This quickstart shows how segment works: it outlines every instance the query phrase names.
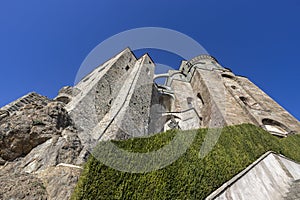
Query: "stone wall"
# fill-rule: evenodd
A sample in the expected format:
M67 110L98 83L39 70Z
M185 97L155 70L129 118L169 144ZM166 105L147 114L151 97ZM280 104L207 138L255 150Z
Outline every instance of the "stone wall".
M233 73L224 73L220 72L219 76L221 77L226 89L226 97L225 101L226 105L226 121L228 125L240 124L245 123L251 123L257 125L259 124L256 121L249 112L246 107L245 103L246 103L241 100L242 97L247 98L247 105L248 104L253 106L256 102L244 89L235 79L235 77ZM258 103L257 106L258 108Z
M223 85L217 73L214 71L206 69L199 69L197 68L191 80L191 84L194 90L194 93L203 100L204 104L202 109L203 123L204 127L219 127L224 125L225 106L224 99L226 93Z
M81 130L80 137L88 144L99 139L99 134L94 129L97 125L109 112L117 97L120 93L122 88L131 72L136 61L135 55L128 49L126 49L113 58L97 68L81 80L74 88L80 91L66 107L77 125Z
M237 76L228 69L222 67L213 57L202 55L204 56L198 56L187 62L182 62L179 71L186 77L178 82L172 77L168 78L167 83L174 91L175 97L175 107L173 111L183 110L185 104L180 103L184 98L189 96L196 101L194 106L203 120L202 127L220 127L226 125L232 125L246 123L251 123L264 128L274 135L283 136L293 133L300 132L300 122L296 119L259 88L245 77ZM191 86L192 90L187 88Z
M282 107L269 96L265 93L248 79L244 77L238 77L238 80L241 85L245 88L245 90L249 92L253 98L257 103L261 104L262 109L260 109L253 107L246 106L246 107L251 113L255 118L259 124L263 127L264 124L262 122L263 119L271 119L280 123L287 128L287 131L290 132L294 131L295 132L300 133L300 124L298 120L296 119Z
M154 66L153 62L148 55L143 55L136 63L128 77L122 87L117 97L117 101L113 105L111 109L100 123L100 128L101 140L116 139L122 139L134 137L138 137L148 135L148 129L151 105L153 84Z

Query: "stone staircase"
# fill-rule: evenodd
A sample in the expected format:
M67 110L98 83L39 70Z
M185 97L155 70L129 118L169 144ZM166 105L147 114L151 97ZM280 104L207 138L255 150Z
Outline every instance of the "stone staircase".
M284 198L284 200L300 200L300 179L298 180L293 181L289 190L288 193L287 192Z

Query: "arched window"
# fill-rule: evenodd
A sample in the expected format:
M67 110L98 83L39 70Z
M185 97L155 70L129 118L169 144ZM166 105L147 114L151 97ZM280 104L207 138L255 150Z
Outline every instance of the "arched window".
M289 133L288 128L279 122L271 119L263 119L262 122L266 130L271 133L275 135L284 136L288 134Z
M164 130L173 129L180 129L179 124L180 118L176 116L172 115L168 115L166 119L166 120L165 126L168 126L164 128L166 129Z
M68 97L64 96L59 96L61 97L57 97L56 100L62 102L66 104L67 104L72 100Z

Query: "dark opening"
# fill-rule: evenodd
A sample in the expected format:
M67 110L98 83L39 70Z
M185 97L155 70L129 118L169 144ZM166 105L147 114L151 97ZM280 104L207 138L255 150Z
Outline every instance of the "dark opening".
M84 79L83 82L87 82L85 81L89 80L90 77L88 77Z
M125 67L126 72L127 71L131 68L127 65L126 67Z
M191 108L193 107L192 103L193 99L194 98L188 97L187 100L188 107Z
M56 100L62 102L66 104L67 104L72 100L70 98L65 96L61 96L61 97L56 98Z
M199 92L197 95L197 96L200 100L202 104L203 106L204 104L204 102Z
M289 130L286 126L279 122L271 119L266 118L262 120L263 125L265 126L266 130L273 134L278 135L278 134L281 135L285 135L289 134L290 131Z
M225 78L234 79L234 77L230 75L226 74L222 74L221 76Z
M148 75L149 76L150 76L150 72L149 68L146 68L146 72Z
M239 97L242 102L246 105L248 105L247 98L242 96L243 97Z

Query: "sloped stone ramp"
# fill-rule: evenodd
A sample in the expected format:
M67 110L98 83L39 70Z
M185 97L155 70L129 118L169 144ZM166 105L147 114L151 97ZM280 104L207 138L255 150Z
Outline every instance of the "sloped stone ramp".
M284 198L284 200L299 200L300 198L300 179L298 180L297 180L293 182L292 183L291 187L290 187L289 191Z
M256 161L248 167L233 178L224 184L218 189L206 198L208 200L253 200L251 199L260 200L300 200L300 164L281 155L273 152L267 152Z

